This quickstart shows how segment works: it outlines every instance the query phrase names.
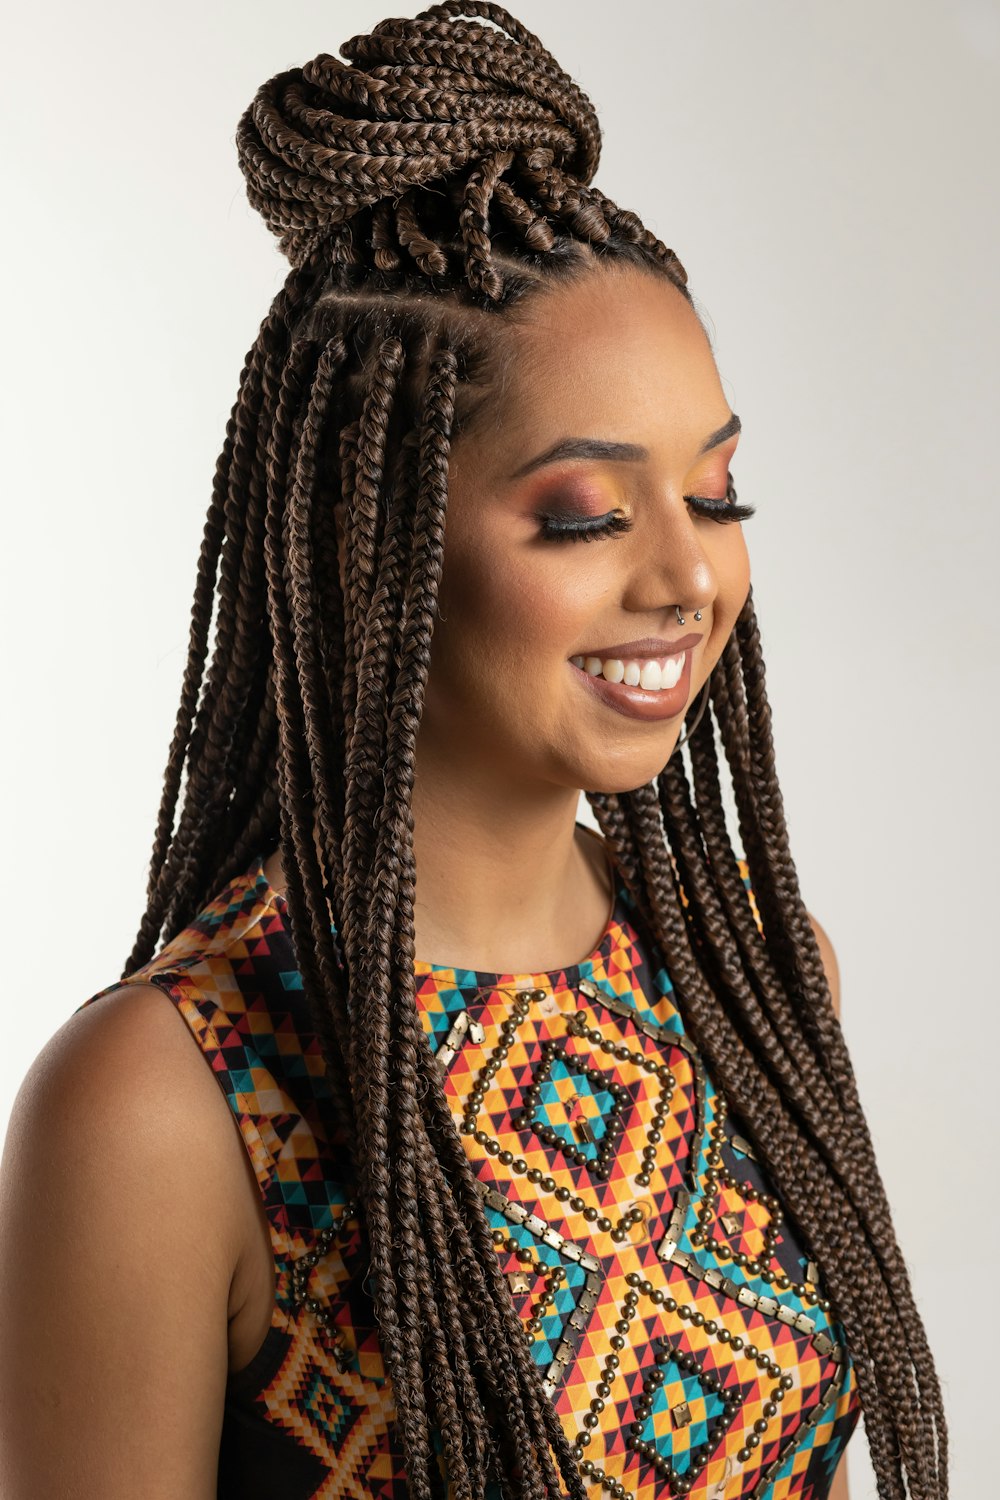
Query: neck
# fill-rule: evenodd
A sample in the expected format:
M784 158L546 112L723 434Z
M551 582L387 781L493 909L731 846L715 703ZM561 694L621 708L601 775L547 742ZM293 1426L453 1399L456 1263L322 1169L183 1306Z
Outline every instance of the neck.
M426 759L418 765L412 801L417 882L414 914L416 958L426 962L493 973L538 974L572 966L593 951L605 929L613 896L612 874L601 842L576 827L580 792L570 788L528 786L513 779L500 786L495 778L456 780L453 760L446 775L436 775ZM263 872L275 890L285 892L280 848L266 858Z
M452 759L447 779L419 762L412 802L417 883L415 907L416 953L419 960L502 973L541 973L574 964L593 950L606 925L612 892L607 860L599 842L576 828L580 792L573 788L527 786L514 780L500 786L492 776L477 784L469 775L457 782Z

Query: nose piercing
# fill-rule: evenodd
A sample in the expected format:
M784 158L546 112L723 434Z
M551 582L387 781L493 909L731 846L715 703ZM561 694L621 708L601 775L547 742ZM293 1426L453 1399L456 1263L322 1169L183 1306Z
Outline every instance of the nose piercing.
M679 624L683 625L685 624L685 620L681 612L681 607L678 605L675 607ZM702 613L700 609L695 611L694 615L694 619L699 622L702 618Z

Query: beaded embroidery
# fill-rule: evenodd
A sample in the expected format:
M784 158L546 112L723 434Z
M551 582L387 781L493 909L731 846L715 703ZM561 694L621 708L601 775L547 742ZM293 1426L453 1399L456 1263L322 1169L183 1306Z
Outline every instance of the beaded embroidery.
M823 1500L860 1412L854 1373L817 1268L801 1250L755 1157L748 1130L730 1116L683 1028L668 975L639 929L631 897L619 881L613 913L597 949L583 963L550 974L497 976L417 962L417 1000L421 1021L480 1186L491 1235L534 1357L595 1500L657 1500L688 1495L706 1500ZM292 951L286 902L265 879L262 855L126 983L154 982L169 995L195 1037L236 1115L267 1212L277 1275L272 1327L251 1364L228 1380L217 1494L246 1500L330 1496L401 1500L408 1492L369 1290L364 1235L336 1169L341 1150L324 1133L325 1070ZM739 866L756 917L746 864Z

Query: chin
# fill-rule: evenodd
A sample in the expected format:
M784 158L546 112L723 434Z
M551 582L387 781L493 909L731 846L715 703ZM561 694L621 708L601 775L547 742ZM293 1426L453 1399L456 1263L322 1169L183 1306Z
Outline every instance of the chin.
M648 747L642 755L622 755L612 758L605 755L579 767L577 771L578 783L584 791L611 794L627 792L647 784L659 775L676 745L679 733L653 755Z

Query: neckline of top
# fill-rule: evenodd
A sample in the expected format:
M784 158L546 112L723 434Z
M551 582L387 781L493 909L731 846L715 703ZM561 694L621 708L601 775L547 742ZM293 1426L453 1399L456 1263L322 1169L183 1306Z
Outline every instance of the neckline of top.
M626 895L626 889L619 870L613 859L606 840L587 825L577 822L576 826L601 841L610 876L611 894L608 912L601 935L592 950L581 959L569 965L546 971L512 971L504 973L457 967L453 964L416 958L414 962L415 973L420 978L444 972L453 976L453 986L463 988L538 987L546 984L554 988L557 981L572 988L575 979L609 958L615 945L621 907ZM259 897L278 912L284 925L289 929L289 909L285 894L275 889L267 877L264 867L266 855L262 851L256 855L250 872Z

